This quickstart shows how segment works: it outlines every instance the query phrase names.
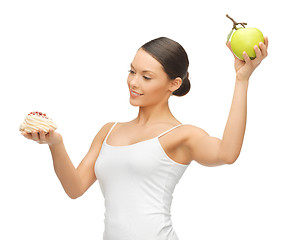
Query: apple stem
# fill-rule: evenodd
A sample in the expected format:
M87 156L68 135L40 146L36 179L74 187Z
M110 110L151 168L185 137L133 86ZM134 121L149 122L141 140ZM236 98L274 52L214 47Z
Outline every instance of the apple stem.
M227 17L231 20L233 21L233 26L232 31L233 29L237 30L236 26L239 24L241 24L245 29L245 25L247 25L247 23L238 23L232 18L227 14L226 13L226 17Z

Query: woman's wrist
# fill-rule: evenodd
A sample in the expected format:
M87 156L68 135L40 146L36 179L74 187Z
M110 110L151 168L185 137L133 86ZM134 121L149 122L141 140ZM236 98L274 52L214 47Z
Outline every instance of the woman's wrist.
M50 148L53 148L63 143L63 139L61 135L59 135L59 139L57 139L54 141L48 144Z
M235 86L236 87L244 89L246 89L246 91L248 90L249 80L248 78L240 78L236 77Z
M236 81L243 82L247 82L248 84L249 80L249 77L246 77L236 74Z

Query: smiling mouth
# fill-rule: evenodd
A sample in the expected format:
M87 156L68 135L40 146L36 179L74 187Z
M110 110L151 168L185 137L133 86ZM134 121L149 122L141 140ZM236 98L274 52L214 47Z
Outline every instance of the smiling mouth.
M135 96L139 96L144 95L139 93L132 91L134 90L130 90L130 93Z
M143 94L136 92L134 92L134 91L130 89L130 92L134 95L139 96L143 95Z

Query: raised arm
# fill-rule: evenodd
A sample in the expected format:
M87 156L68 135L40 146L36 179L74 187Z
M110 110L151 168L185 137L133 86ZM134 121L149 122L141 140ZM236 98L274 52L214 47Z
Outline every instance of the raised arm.
M264 58L268 55L267 51L268 43L268 38L265 36L264 45L261 41L259 44L259 48L255 45L254 49L256 53L256 57L253 61L249 57L244 51L243 55L245 61L240 60L233 54L235 61L236 78L234 94L230 111L228 119L224 131L222 140L220 144L219 154L219 158L224 159L229 163L234 163L237 159L240 153L244 137L246 125L247 113L247 92L249 83L249 79L251 75ZM227 46L232 52L230 42L228 42Z
M205 166L216 166L226 164L230 164L234 163L237 159L240 153L244 136L246 124L247 110L247 95L248 83L236 81L235 85L235 89L233 97L232 103L229 115L224 131L222 140L218 138L212 137L202 129L196 128L191 134L191 138L189 144L194 160Z
M245 61L240 60L234 56L235 60L236 80L234 93L230 111L223 135L222 140L211 136L203 130L199 128L196 128L188 134L187 146L191 152L194 160L205 166L215 166L225 164L231 164L235 162L240 154L245 132L247 115L247 92L249 83L249 79L252 73L265 57L267 56L268 38L265 36L265 42L259 44L260 49L255 45L256 58L252 61L245 52L244 55L243 53ZM230 43L229 41L227 47L231 50Z

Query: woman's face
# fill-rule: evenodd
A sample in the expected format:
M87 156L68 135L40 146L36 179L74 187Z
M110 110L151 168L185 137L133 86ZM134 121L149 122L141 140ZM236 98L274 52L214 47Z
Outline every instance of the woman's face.
M167 101L171 94L174 90L178 89L181 83L181 78L178 78L174 81L170 81L161 64L147 52L140 48L137 52L131 64L127 81L130 93L130 101L131 105L136 106L145 106L154 105L163 101Z

